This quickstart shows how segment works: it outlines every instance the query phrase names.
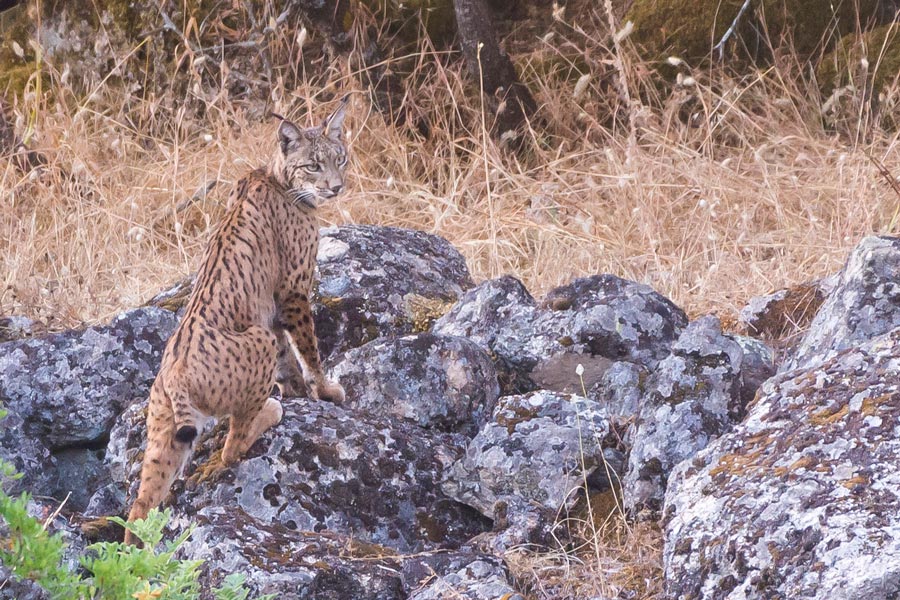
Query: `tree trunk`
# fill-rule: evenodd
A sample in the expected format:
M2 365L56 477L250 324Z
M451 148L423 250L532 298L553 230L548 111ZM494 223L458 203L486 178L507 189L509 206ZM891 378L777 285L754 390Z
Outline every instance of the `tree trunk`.
M536 111L536 103L528 89L519 80L511 60L501 49L497 41L491 14L484 0L454 0L454 5L460 42L468 68L473 78L480 83L488 105L495 114L492 132L503 140L508 140L510 135L517 139L521 127Z

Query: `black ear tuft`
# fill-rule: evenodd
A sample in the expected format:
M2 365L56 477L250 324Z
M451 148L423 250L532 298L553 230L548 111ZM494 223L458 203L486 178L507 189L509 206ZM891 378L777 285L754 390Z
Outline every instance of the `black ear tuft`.
M282 153L286 154L290 150L297 147L302 137L302 131L294 124L287 120L283 120L278 130L278 138Z

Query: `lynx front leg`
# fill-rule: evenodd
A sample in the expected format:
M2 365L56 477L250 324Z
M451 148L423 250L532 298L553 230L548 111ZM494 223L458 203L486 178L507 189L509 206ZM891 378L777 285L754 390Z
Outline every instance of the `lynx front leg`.
M322 370L320 362L310 305L306 294L290 293L280 301L280 314L286 343L293 351L303 370L304 380L311 397L323 399L339 404L345 399L344 389L338 384L327 379Z

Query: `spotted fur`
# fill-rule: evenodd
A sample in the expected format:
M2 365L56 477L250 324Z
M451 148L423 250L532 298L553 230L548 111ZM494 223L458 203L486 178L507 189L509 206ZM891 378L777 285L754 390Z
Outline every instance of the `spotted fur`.
M166 347L158 375L151 389L147 419L147 447L144 455L139 492L129 515L129 521L145 517L151 508L159 506L190 455L191 445L207 418L230 416L230 427L220 457L224 467L237 461L265 430L281 422L282 404L268 397L276 381L285 396L305 395L340 402L345 398L341 386L326 379L321 368L310 304L310 295L318 244L317 202L337 195L343 188L347 154L341 131L347 99L319 128L302 129L285 119L278 130L278 149L268 169L254 171L238 181L230 197L228 211L208 244L185 315ZM133 535L126 533L126 542L134 543Z

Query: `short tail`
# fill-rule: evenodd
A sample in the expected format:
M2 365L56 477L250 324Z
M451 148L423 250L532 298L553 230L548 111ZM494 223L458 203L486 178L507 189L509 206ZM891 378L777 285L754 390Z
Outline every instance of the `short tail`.
M196 410L193 406L188 395L180 390L166 390L171 400L171 404L174 415L175 439L179 442L190 445L194 441L198 434L198 415Z
M146 518L150 510L159 506L167 495L175 478L190 455L192 441L196 436L196 425L189 422L178 424L168 398L155 388L151 393L147 422L147 444L143 460L140 485L137 497L128 516L128 521ZM135 544L136 540L131 531L126 531L125 543ZM193 435L187 436L192 428Z

